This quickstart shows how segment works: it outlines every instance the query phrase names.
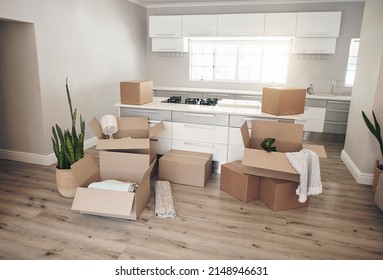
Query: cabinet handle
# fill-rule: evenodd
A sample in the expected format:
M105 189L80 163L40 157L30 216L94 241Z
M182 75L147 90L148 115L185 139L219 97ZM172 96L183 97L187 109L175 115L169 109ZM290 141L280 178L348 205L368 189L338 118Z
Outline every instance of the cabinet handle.
M161 122L163 121L153 120L149 120L149 124L157 124Z
M305 49L301 51L304 53L315 53L313 54L320 53L326 53L326 50L324 49Z
M155 110L148 110L136 109L132 109L132 112L145 113L147 113L158 114L159 112Z
M340 125L347 125L347 123L338 122L326 121L325 120L325 124L329 124Z
M185 145L194 146L206 147L210 148L214 148L214 144L202 143L188 142L184 142Z
M327 109L328 112L335 112L348 113L349 111L348 110L336 109Z
M312 33L304 33L304 36L301 37L310 37L312 36L325 37L329 36L331 34L328 32L316 32Z
M223 97L227 97L230 95L226 94L218 94L210 93L207 95L212 96Z
M349 102L337 101L335 101L329 100L328 103L333 104L341 104L345 105L349 104Z
M195 128L209 130L215 130L215 126L198 125L195 124L184 124L184 127L189 128Z
M155 33L156 36L175 36L175 33Z
M157 138L150 138L150 141L157 142L159 142L161 140Z
M209 117L213 118L216 116L213 114L204 114L188 113L184 113L184 116L200 117Z
M245 122L246 121L250 121L257 120L257 118L248 117L244 117Z
M256 99L260 97L262 96L254 95L242 95L239 97L246 98Z

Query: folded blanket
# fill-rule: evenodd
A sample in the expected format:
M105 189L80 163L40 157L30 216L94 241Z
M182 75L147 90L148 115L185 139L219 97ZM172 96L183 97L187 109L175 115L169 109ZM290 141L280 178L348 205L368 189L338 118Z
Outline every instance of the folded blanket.
M88 187L88 188L99 189L103 189L120 191L135 192L136 187L137 189L137 185L136 183L128 182L123 182L115 180L105 180L103 181L91 183Z
M158 218L175 218L176 214L173 200L171 187L170 182L166 181L156 181L155 184L155 217Z
M299 202L304 203L307 199L307 195L316 195L322 193L322 185L320 173L319 156L314 152L303 148L300 152L284 153L294 168L300 175L300 183L295 193L299 196Z

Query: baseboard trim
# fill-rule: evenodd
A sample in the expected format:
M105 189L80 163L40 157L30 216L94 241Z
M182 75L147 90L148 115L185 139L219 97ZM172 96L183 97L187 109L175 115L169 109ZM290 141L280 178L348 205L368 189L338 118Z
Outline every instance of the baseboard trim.
M359 169L352 160L345 150L342 150L341 154L341 158L344 163L349 170L356 181L357 183L365 185L372 185L373 183L374 174L373 173L369 173L361 172Z
M16 161L34 164L46 166L48 166L56 163L57 161L54 153L48 155L44 155L32 153L21 152L17 151L0 149L0 158L3 159ZM87 149L96 145L97 143L97 139L98 138L94 137L90 139L89 139L84 142L84 148Z

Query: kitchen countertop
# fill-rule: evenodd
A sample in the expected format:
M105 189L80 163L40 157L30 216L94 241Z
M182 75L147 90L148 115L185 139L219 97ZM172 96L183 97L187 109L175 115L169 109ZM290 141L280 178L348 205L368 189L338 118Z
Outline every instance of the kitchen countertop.
M262 95L262 91L241 90L223 89L219 89L197 88L175 87L154 87L153 90L173 91L178 92L176 91L185 92L192 92L215 93L238 94L253 95L257 95L261 96ZM348 95L336 95L328 93L315 93L311 95L307 94L306 98L311 99L333 100L336 101L350 101L352 96Z
M191 113L219 114L227 114L234 115L251 116L263 118L281 119L292 120L296 120L301 119L301 115L297 115L277 116L269 114L262 112L260 106L249 107L249 106L244 107L240 106L227 106L229 105L220 106L219 103L215 106L198 105L186 104L163 103L160 101L166 100L166 97L154 97L152 102L140 105L131 105L118 103L114 106L121 108L135 108L143 110L144 109L164 110L179 111L185 111Z

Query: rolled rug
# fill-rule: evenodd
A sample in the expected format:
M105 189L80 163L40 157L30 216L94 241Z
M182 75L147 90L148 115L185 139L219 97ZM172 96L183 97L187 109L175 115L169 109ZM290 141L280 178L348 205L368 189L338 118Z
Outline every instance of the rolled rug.
M171 187L171 185L169 181L156 181L155 184L155 217L158 218L174 218L176 217L176 213L174 205Z

